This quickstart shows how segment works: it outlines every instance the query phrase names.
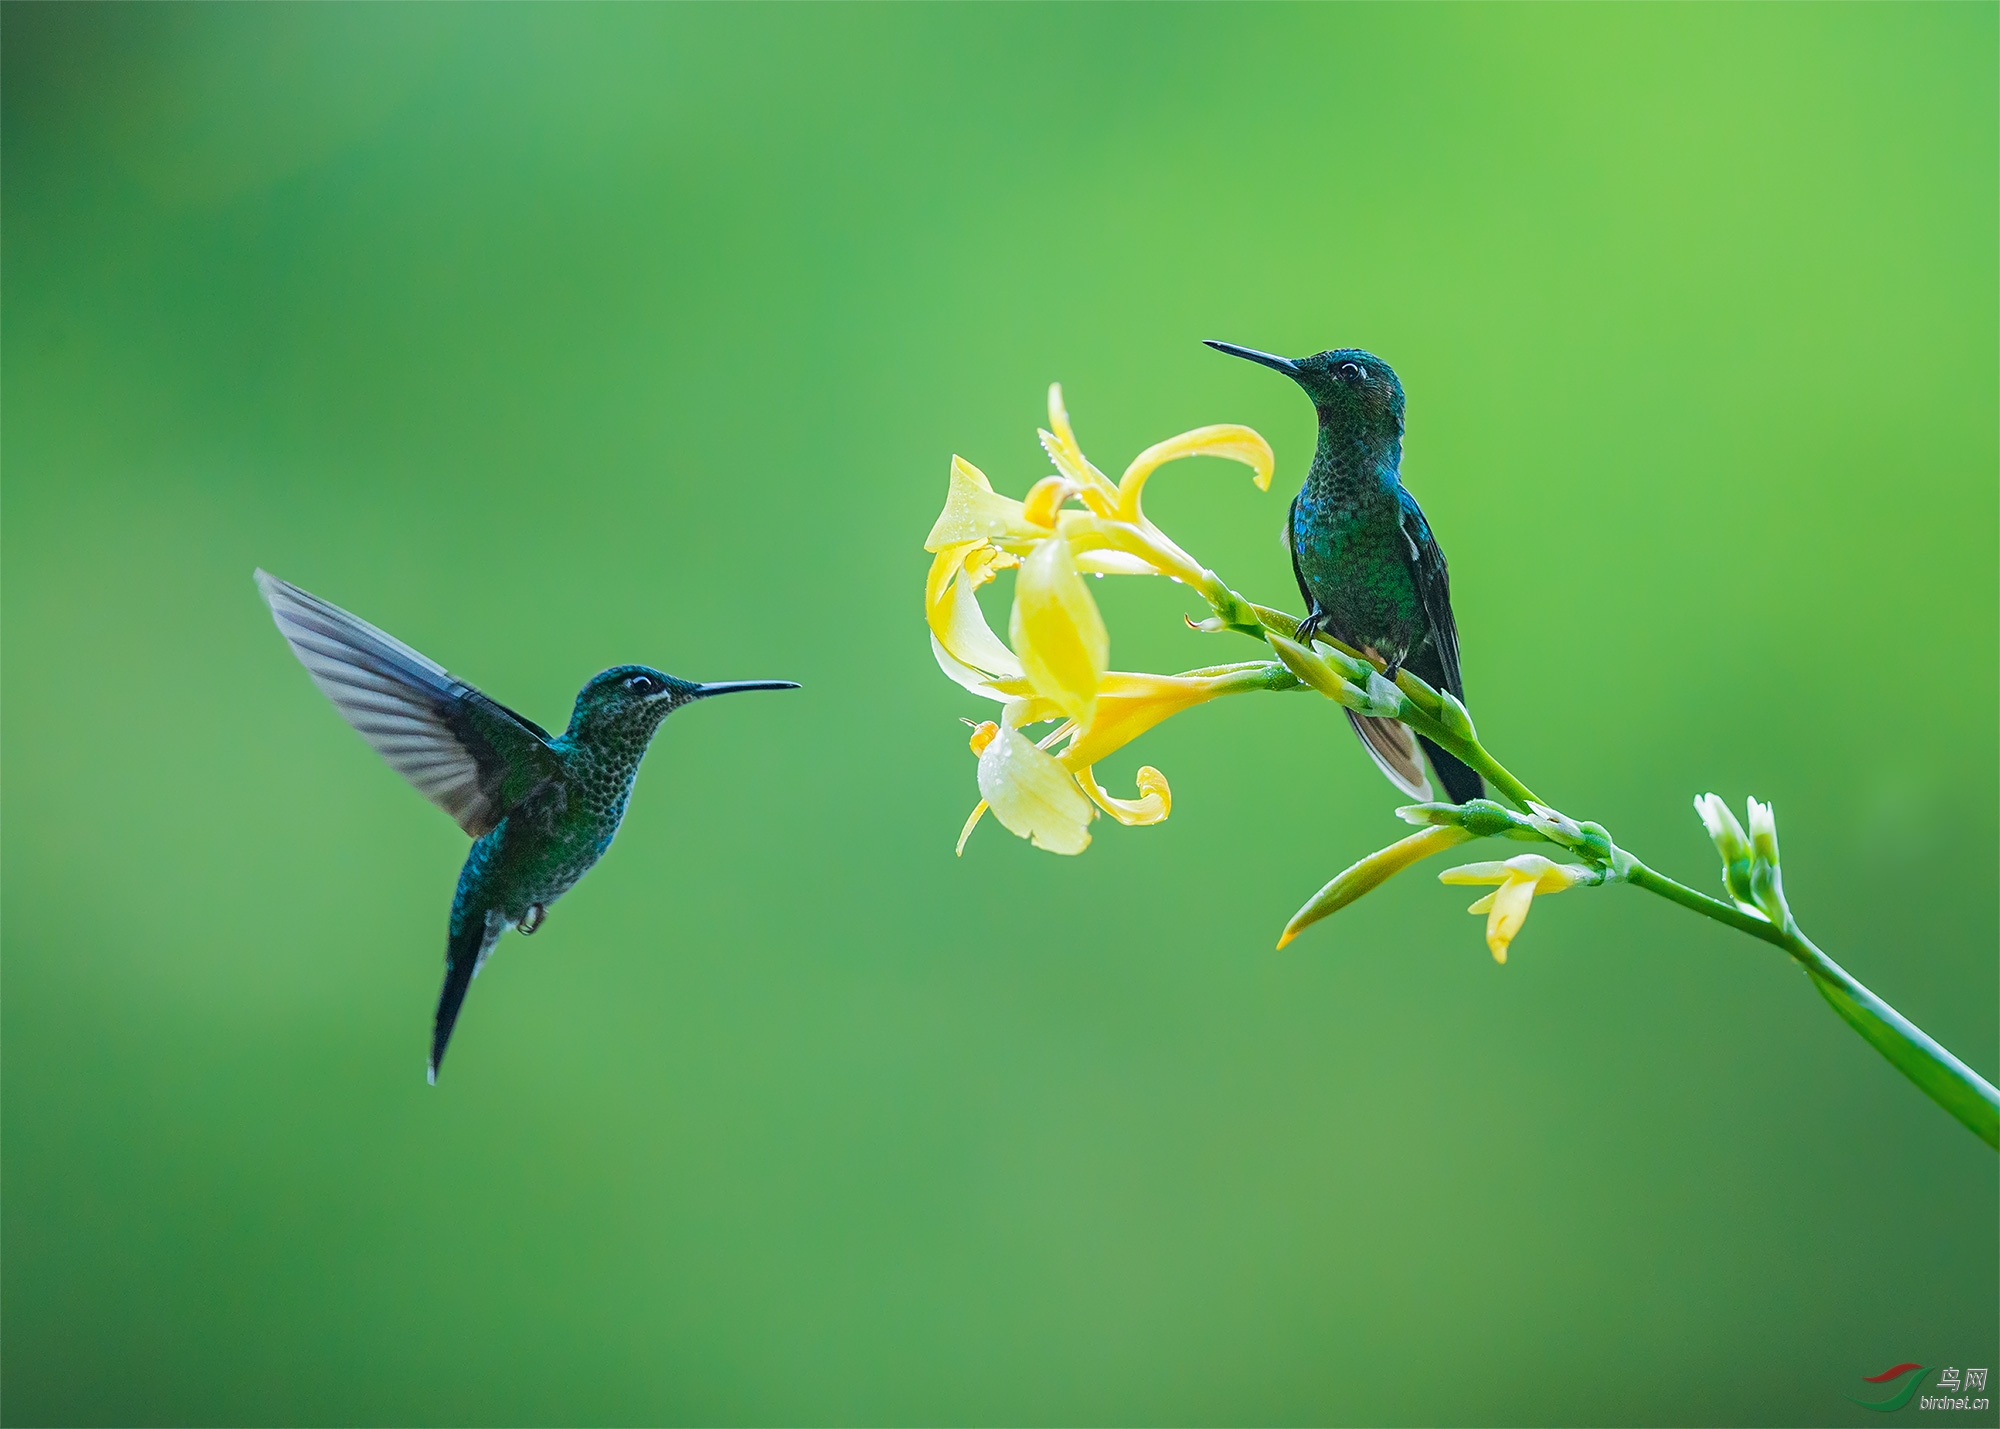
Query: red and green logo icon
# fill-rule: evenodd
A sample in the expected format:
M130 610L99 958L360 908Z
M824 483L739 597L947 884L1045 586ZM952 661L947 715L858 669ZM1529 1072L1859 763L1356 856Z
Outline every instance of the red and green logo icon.
M1910 1362L1894 1366L1877 1375L1864 1377L1864 1383L1883 1385L1902 1380L1901 1386L1886 1398L1878 1401L1865 1400L1850 1395L1846 1397L1865 1408L1885 1413L1900 1410L1915 1396L1928 1377L1931 1368Z

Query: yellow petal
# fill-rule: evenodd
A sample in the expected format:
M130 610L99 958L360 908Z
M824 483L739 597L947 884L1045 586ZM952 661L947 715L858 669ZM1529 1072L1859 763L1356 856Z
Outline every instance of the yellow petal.
M1047 534L1029 523L1022 516L1022 503L995 493L985 475L961 457L953 455L946 503L926 540L925 551L936 552L951 544L972 540L1008 538L1018 540L1032 540Z
M1486 862L1463 865L1440 872L1439 881L1449 884L1498 884L1525 878L1534 884L1536 892L1545 894L1565 891L1593 877L1592 870L1580 865L1556 863L1541 855L1522 854L1502 862ZM1473 906L1472 911L1483 911L1489 905L1484 900Z
M1119 516L1126 521L1142 521L1141 490L1154 470L1168 462L1190 456L1211 456L1239 461L1252 467L1254 483L1262 490L1268 490L1276 462L1268 442L1251 428L1235 424L1221 424L1188 431L1147 448L1129 465L1119 484Z
M1095 713L1080 739L1065 752L1064 760L1071 768L1081 769L1116 751L1173 715L1213 697L1217 692L1209 682L1196 678L1119 672L1101 679Z
M1497 861L1469 863L1439 872L1439 881L1448 884L1497 884L1506 882L1512 871L1508 863Z
M1135 779L1141 796L1135 800L1123 800L1111 796L1095 781L1092 769L1086 766L1077 772L1077 778L1082 788L1101 809L1122 824L1129 826L1146 826L1164 821L1169 815L1171 807L1171 790L1164 775L1153 766L1141 766Z
M1256 661L1170 675L1116 671L1106 673L1100 680L1096 712L1088 727L1061 755L1066 766L1075 771L1093 764L1169 718L1189 708L1226 695L1269 689L1272 670L1269 661Z
M1283 947L1307 926L1347 906L1420 859L1475 837L1457 826L1431 826L1365 857L1335 877L1298 911L1286 927L1277 947Z
M1023 668L1038 694L1055 701L1065 714L1087 727L1094 712L1099 682L1108 664L1108 635L1101 616L1073 562L1067 542L1058 536L1042 542L1020 565L1009 631Z
M1080 485L1067 477L1058 475L1044 478L1032 487L1023 503L1023 519L1034 526L1050 530L1055 528L1059 511L1070 498L1080 493Z
M1089 823L1093 815L1092 806L1068 771L1020 732L1004 724L979 757L978 781L980 792L1000 823L1018 836L1029 838L1035 846L1061 854L1078 854L1090 843Z
M1489 947L1496 961L1504 964L1508 947L1523 925L1530 909L1535 892L1537 879L1531 874L1520 874L1504 883L1490 898L1486 936Z
M1592 876L1589 870L1580 865L1551 863L1548 868L1541 871L1537 882L1536 893L1541 894L1551 894L1565 891L1583 882Z
M1060 384L1051 384L1048 405L1051 430L1038 432L1045 450L1059 471L1076 483L1086 503L1100 515L1112 515L1116 509L1118 492L1107 477L1085 458L1071 428L1063 400Z
M988 803L982 799L972 812L962 829L955 847L955 856L962 856L964 847L981 819L989 809Z
M1061 446L1079 465L1082 461L1080 447L1076 440L1068 417L1060 383L1052 383L1048 390L1048 411L1052 440Z
M1013 560L979 539L950 544L937 551L926 582L926 617L937 647L941 649L940 664L947 675L970 688L977 688L958 671L965 668L987 676L1018 677L1024 674L1020 661L990 629L976 598L976 589L993 578L994 569ZM960 669L945 663L946 654Z
M1163 573L1155 566L1137 555L1108 547L1100 547L1086 550L1073 550L1073 557L1078 570L1085 573L1117 575L1159 575Z
M929 639L934 657L941 671L950 679L975 695L1004 703L1013 697L1008 691L996 687L984 673L966 665L952 657L933 633Z

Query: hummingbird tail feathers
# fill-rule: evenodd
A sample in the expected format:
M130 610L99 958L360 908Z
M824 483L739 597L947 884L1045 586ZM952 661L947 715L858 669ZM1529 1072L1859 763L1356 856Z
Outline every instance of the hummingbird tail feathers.
M1418 802L1429 802L1432 797L1432 791L1413 731L1397 720L1367 716L1348 710L1347 715L1356 733L1380 770L1402 792Z
M471 981L484 962L506 925L489 912L483 917L468 916L452 934L448 943L445 974L435 1014L433 1036L428 1067L428 1080L433 1085Z
M1482 776L1475 770L1425 737L1418 736L1418 740L1429 759L1433 770L1451 802L1461 804L1484 796L1486 791Z

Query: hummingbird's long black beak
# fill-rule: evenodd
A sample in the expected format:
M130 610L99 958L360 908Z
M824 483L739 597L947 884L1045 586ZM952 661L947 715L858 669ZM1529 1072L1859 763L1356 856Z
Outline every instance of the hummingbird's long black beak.
M1293 360L1231 343L1213 340L1204 340L1205 345L1227 354L1237 356L1275 369L1297 380L1302 374Z
M697 686L690 699L699 699L722 694L742 691L796 689L801 687L796 682L763 680L705 683Z

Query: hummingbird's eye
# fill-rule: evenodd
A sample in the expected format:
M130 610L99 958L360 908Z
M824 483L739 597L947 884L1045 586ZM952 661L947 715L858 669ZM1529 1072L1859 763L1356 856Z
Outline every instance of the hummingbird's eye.
M1349 361L1342 364L1339 371L1343 377L1365 381L1369 378L1366 368L1356 363Z
M654 683L650 676L642 674L635 674L627 679L626 684L628 689L639 694L647 694L651 692Z

